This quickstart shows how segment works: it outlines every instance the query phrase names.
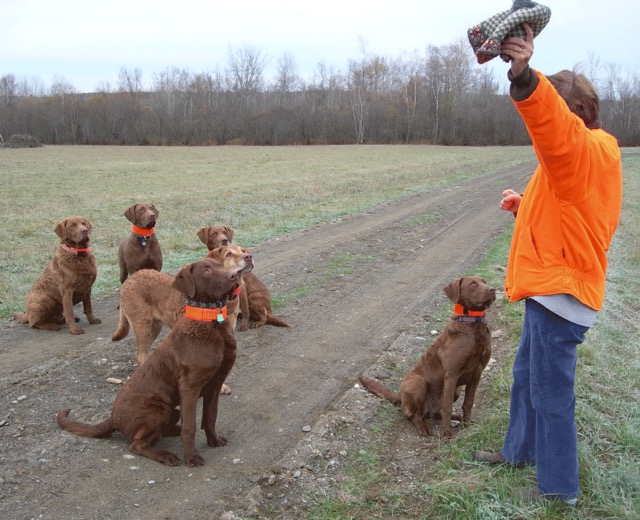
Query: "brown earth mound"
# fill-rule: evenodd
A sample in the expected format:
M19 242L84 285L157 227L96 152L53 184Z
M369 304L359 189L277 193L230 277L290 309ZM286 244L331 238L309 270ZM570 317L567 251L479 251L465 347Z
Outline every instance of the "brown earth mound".
M32 148L39 147L43 146L37 139L31 136L15 134L9 138L10 139L3 144L0 144L0 146L3 146L7 148Z

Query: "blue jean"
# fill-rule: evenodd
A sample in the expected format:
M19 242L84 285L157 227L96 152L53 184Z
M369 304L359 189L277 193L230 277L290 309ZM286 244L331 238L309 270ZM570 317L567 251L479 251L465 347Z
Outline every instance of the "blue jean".
M578 345L583 342L587 327L570 322L553 313L534 300L526 299L525 313L519 348L514 362L509 425L501 452L506 461L516 466L535 465L539 492L543 494L553 495L561 499L576 498L579 493L579 473L575 416L575 398L574 385Z

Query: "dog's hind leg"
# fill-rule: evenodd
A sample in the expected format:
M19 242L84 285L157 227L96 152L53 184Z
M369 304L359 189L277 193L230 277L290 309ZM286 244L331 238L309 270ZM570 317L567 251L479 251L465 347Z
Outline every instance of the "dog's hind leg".
M159 462L168 466L176 466L180 465L180 458L172 452L165 450L159 450L152 447L150 442L148 439L148 432L139 432L135 437L129 448L132 453L146 457ZM156 441L157 437L152 440Z
M147 360L151 354L151 346L162 330L164 324L159 320L153 318L148 327L140 327L134 330L136 334L136 357L139 366L142 366Z

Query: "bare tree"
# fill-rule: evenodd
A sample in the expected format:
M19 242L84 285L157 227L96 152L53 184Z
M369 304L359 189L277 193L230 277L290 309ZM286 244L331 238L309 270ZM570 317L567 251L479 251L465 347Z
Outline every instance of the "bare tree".
M123 67L119 70L118 81L118 90L121 92L125 92L135 97L142 89L142 70L137 68L133 69L127 69Z
M236 50L229 46L228 61L228 70L232 89L237 91L246 92L257 91L262 87L263 81L263 72L268 60L258 48L248 46L244 46Z
M5 106L9 106L10 103L14 96L16 96L17 87L17 83L16 78L13 74L7 74L0 77L0 96Z
M300 81L297 72L297 67L292 53L285 53L278 59L277 77L276 90L278 94L278 102L280 103L284 102L286 94L295 90L299 85Z

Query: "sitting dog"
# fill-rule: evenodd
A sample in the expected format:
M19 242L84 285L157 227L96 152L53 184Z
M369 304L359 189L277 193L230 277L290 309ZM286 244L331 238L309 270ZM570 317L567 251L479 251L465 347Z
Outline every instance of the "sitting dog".
M60 245L52 260L27 294L25 302L26 313L14 313L14 318L19 322L39 329L56 331L60 329L60 324L65 323L72 334L83 334L84 330L76 325L73 306L82 301L84 312L90 324L98 324L102 322L93 315L91 297L92 286L96 279L97 271L95 258L89 247L92 225L88 220L82 217L73 217L62 220L55 228L55 232L60 238Z
M282 327L290 327L292 326L272 314L271 299L270 291L267 287L253 272L244 275L244 296L248 301L249 317L252 321L250 328L257 328L267 324ZM239 329L241 331L247 330L249 324L245 317L244 311L242 311L241 322Z
M248 301L246 293L245 278L253 267L253 259L248 249L242 247L238 245L219 246L208 253L207 257L212 258L227 270L234 270L241 269L243 274L240 278L240 282L239 291L235 298L228 303L228 319L232 329L235 329L239 313L242 311L242 321L240 330L247 330L249 312Z
M243 332L250 328L257 328L266 324L283 327L292 327L273 315L272 312L270 291L267 287L253 272L243 275L243 286L240 296L240 314L242 318L238 330ZM210 226L201 228L198 232L198 237L207 247L210 254L217 247L231 245L235 230L228 226ZM250 326L249 319L253 320ZM248 308L248 313L244 310Z
M206 245L209 252L221 246L226 246L231 244L234 234L234 230L228 226L208 226L200 229L197 233L197 235L202 242Z
M61 410L56 417L59 427L80 436L99 438L107 437L119 430L130 443L130 451L170 466L180 465L180 458L172 452L153 448L161 436L181 435L185 463L189 466L201 466L205 462L195 449L196 412L198 397L203 396L203 410L201 427L205 432L208 445L213 447L226 445L227 439L216 432L218 401L221 388L236 359L236 342L232 329L224 317L226 310L226 301L238 286L238 273L226 271L212 259L202 259L181 269L173 281L173 287L186 299L182 314L149 361L137 369L125 383L117 395L109 418L96 425L69 420L70 409Z
M449 283L443 290L454 304L454 314L443 331L410 372L405 375L398 392L391 392L378 381L362 376L358 377L364 387L372 393L395 404L400 404L404 414L415 426L421 435L430 435L430 429L424 419L440 419L440 436L452 437L451 423L453 404L459 397L461 387L465 387L462 422L467 423L471 421L472 409L481 375L491 356L491 335L483 313L495 300L495 290L479 277L466 276Z
M120 272L120 280L123 284L128 276L141 269L154 269L161 272L163 263L162 252L155 231L159 211L152 203L142 203L131 206L124 212L124 216L132 223L132 232L119 243L118 253Z

